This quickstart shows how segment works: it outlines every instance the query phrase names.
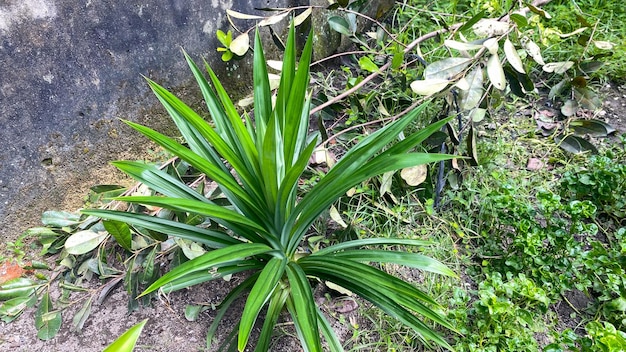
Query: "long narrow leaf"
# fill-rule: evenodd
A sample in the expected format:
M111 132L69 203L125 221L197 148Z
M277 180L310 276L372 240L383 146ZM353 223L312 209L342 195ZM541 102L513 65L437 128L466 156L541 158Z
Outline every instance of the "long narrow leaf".
M109 210L88 209L80 211L81 213L98 217L104 219L119 221L135 226L144 228L161 233L194 241L205 244L211 248L219 248L234 244L242 243L241 241L221 232L201 228L182 223L148 215Z
M246 129L238 115L236 121L237 130L232 132L232 140L229 144L221 137L196 113L179 99L164 88L153 82L149 81L152 88L157 95L168 112L175 120L180 120L182 124L190 123L210 144L237 172L249 193L259 199L261 197L257 190L256 181L258 180L256 171L258 167L254 162L256 159L256 151L249 148L255 149ZM219 160L209 159L213 165L220 167L225 173L224 164Z
M268 352L274 329L288 298L289 294L289 290L275 290L273 293L268 306L265 320L254 351L257 352Z
M341 251L346 249L366 246L385 245L395 245L418 246L434 245L434 242L430 241L410 239L392 238L366 238L368 239L363 239L341 242L319 250L311 254L313 256L326 255L335 252Z
M185 57L194 75L203 95L205 101L218 130L221 134L232 150L237 152L239 158L243 161L247 168L247 173L251 175L258 175L258 166L255 161L257 153L252 136L239 117L233 120L220 106L218 99L211 88L208 82L204 77L199 69L190 57L185 54ZM204 134L206 127L201 121L196 120L192 121L189 121ZM210 72L210 68L205 61L205 65Z
M284 273L287 259L285 258L274 257L267 262L265 267L261 272L257 281L251 290L247 300L241 317L238 338L238 350L243 352L248 342L252 328L256 321L260 311L271 296L279 281L282 277Z
M382 174L386 172L408 167L444 160L448 160L456 156L450 155L422 153L413 153L389 156L385 158L377 158L373 161L365 164L357 170L350 168L335 174L330 179L330 172L303 198L291 215L290 220L300 211L300 217L295 228L292 233L288 246L288 253L292 253L296 248L302 237L315 219L337 199L352 187L374 176ZM329 181L320 186L327 178Z
M203 215L216 220L223 219L230 222L242 225L248 229L247 232L237 234L245 237L257 240L259 242L265 242L267 237L271 237L263 227L246 217L234 211L221 206L190 199L153 196L126 196L114 198L115 200L161 207L173 210L188 212ZM266 238L261 237L254 232L266 235Z
M371 289L384 290L387 296L397 300L402 304L410 308L414 311L442 325L452 329L452 327L447 320L420 302L424 302L438 307L438 303L415 287L395 277L373 267L357 262L328 256L320 257L312 257L304 258L298 262L308 274L310 269L315 269L319 276L329 278L331 277L344 279L350 281L354 281L353 285L359 285Z
M285 117L285 124L283 128L283 136L285 145L284 150L284 161L289 168L298 158L298 154L304 146L305 138L302 138L302 132L308 133L309 109L310 100L306 98L307 89L309 82L309 69L312 53L313 34L309 33L305 46L302 52L296 73L294 79L286 106Z
M202 137L198 130L189 124L183 116L184 112L179 111L181 108L185 110L186 105L176 98L172 99L173 95L155 82L147 78L146 79L149 85L156 97L162 104L176 125L184 139L186 140L191 150L204 158L221 167L224 172L228 171L225 165L220 162L220 157L204 137Z
M218 249L211 251L184 263L173 269L150 285L139 297L146 295L156 290L165 285L195 272L208 270L213 267L221 264L236 260L241 260L248 257L271 252L272 248L262 244L246 243Z
M232 203L239 208L246 211L251 217L254 214L263 214L263 210L254 200L250 195L245 192L230 173L224 171L220 168L171 139L149 128L129 121L124 121L129 125L173 154L184 160L216 182L221 186L222 190Z
M431 135L442 128L446 124L456 116L452 116L447 118L440 120L429 125L419 131L412 134L406 137L405 139L394 145L382 153L380 155L392 155L406 152L410 150L421 143L425 140Z
M272 110L271 94L267 68L267 63L262 48L261 38L258 29L255 33L254 69L253 75L254 97L254 113L257 129L256 127L257 133L263 135L265 132L265 127L269 121Z
M330 254L334 257L347 259L360 262L391 263L407 266L430 272L453 277L458 277L455 273L442 263L430 257L414 253L386 250L371 250L365 249L363 250L349 250Z
M316 312L318 320L318 326L320 326L325 339L331 352L345 352L342 345L329 322L319 308L316 305Z
M287 302L292 317L298 334L306 352L321 352L322 350L319 332L315 301L311 288L305 273L296 263L290 262L286 270L291 292L290 297Z
M166 294L172 292L206 282L221 278L225 276L251 270L257 270L262 268L263 264L257 260L251 259L247 260L241 260L224 264L211 268L211 272L209 273L202 271L187 275L177 280L171 282L161 287L161 291Z
M204 196L177 179L152 165L133 161L116 161L111 163L113 165L125 173L144 184L153 190L169 197L176 197L192 199L196 199L201 201L210 202Z
M366 299L403 323L412 328L427 340L431 340L444 347L451 349L447 342L420 320L408 311L406 307L448 328L453 329L449 322L442 316L422 304L419 300L432 304L436 304L430 297L426 296L410 285L381 271L360 263L326 257L308 257L298 261L303 269L309 274L318 276L323 279L336 283Z
M255 273L246 279L242 282L236 287L229 292L222 302L218 305L218 310L214 319L207 331L206 344L208 350L210 350L213 338L221 320L232 304L239 298L247 291L251 288L258 278L259 273Z

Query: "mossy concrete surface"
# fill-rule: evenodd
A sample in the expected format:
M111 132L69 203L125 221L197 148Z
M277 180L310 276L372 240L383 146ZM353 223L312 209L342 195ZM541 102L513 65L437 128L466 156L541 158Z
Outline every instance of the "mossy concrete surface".
M5 0L0 3L0 125L0 238L3 242L14 239L28 227L39 225L40 213L49 209L73 211L80 207L89 187L99 184L128 184L132 182L108 164L111 160L151 158L145 152L150 148L144 138L126 126L121 119L139 122L170 135L177 134L141 76L146 76L171 89L192 106L202 106L202 100L181 53L183 47L199 64L203 58L213 67L229 92L239 99L251 91L251 55L224 64L215 48L221 46L214 35L218 29L226 31L231 28L226 17L226 8L246 13L269 15L254 8L280 8L311 5L324 5L324 1L292 0L166 0L87 1L69 0ZM323 43L315 57L331 55L339 46L338 33L329 30L325 21L329 11L316 8L312 21L318 43ZM266 30L262 30L269 58L279 58L280 54ZM254 26L254 21L237 21L238 28L245 30ZM386 6L389 0L372 1L374 11ZM285 23L273 26L277 34L285 33Z

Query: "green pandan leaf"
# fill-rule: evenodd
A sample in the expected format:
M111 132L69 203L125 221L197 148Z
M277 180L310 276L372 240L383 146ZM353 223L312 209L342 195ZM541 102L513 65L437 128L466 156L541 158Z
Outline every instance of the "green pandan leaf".
M141 333L148 319L146 319L133 326L102 351L104 352L132 352Z

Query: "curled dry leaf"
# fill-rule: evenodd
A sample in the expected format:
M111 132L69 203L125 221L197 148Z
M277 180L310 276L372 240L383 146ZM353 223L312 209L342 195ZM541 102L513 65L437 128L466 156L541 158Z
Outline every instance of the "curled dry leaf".
M541 54L541 50L538 45L531 40L527 37L523 37L521 40L522 45L528 54L532 57L534 61L541 65L545 65L545 63L543 59Z
M400 174L402 178L406 181L409 186L416 186L422 183L426 180L427 174L427 165L419 165L414 167L406 168L402 169Z
M235 38L231 43L229 48L231 52L238 56L242 56L245 55L249 48L249 44L250 42L249 37L247 33L243 33Z
M264 27L262 26L267 26L275 24L281 21L286 17L288 16L290 12L286 12L272 16L269 17L259 22L258 26Z
M496 55L498 51L499 48L498 43L498 38L488 38L483 44L484 47L489 51L491 55Z
M428 79L424 80L418 80L411 83L410 86L413 92L420 95L429 95L437 93L441 91L446 88L450 81L446 79Z
M294 18L294 26L297 26L301 24L311 15L312 11L312 7L310 7L298 15Z
M560 33L558 35L559 37L564 39L569 37L577 35L583 32L588 28L586 27L582 27L572 32L564 34Z
M343 228L347 228L348 226L342 218L341 215L335 206L331 206L329 213L331 219Z
M606 41L593 41L594 45L599 49L604 50L609 50L613 49L614 45L613 43Z
M564 73L572 67L573 67L574 63L575 62L569 61L565 61L563 62L554 62L543 65L542 69L546 72L551 73L562 74Z

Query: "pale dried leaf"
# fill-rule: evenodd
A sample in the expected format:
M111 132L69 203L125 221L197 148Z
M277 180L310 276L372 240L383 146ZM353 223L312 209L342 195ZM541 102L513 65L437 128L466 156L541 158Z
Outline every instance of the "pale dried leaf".
M252 96L250 96L239 100L237 104L239 106L243 108L244 108L253 104L254 102L254 97Z
M509 30L510 26L508 23L500 21L496 19L482 19L471 27L475 34L480 37L490 37L503 35Z
M246 14L227 9L226 11L228 16L239 19L250 20L262 19L265 17L254 15Z
M511 41L507 38L505 42L503 47L506 58L513 68L520 73L525 74L524 67L520 57L517 52L517 51Z
M466 91L470 89L470 84L466 78L464 77L462 77L456 82L454 86L458 88L463 91Z
M496 55L498 51L499 47L497 38L488 38L483 44L484 47L488 50L491 55Z
M282 21L285 17L289 15L289 12L284 12L286 13L283 13L271 16L263 20L258 23L258 26L266 26L273 25Z
M562 74L564 73L574 65L574 62L570 61L565 61L563 62L554 62L543 65L542 69L546 72L551 73Z
M437 93L441 91L446 88L450 81L445 79L428 79L424 80L418 80L411 83L410 86L414 93L421 95L429 95Z
M410 186L416 186L422 183L426 180L427 174L427 165L418 165L411 167L402 169L400 175L406 182Z
M472 61L471 59L461 58L447 58L442 60L434 62L430 64L425 68L424 73L424 78L427 80L431 79L450 80L462 72L466 68L467 68Z
M449 48L462 51L469 50L477 50L482 48L482 45L478 44L468 43L451 40L445 40L443 44Z
M280 84L280 80L281 76L279 75L269 73L268 76L270 87L271 90L279 89L278 88Z
M332 220L338 224L344 229L348 227L348 226L343 220L340 214L336 208L335 206L331 206L330 211L329 209L329 214Z
M487 71L489 79L495 88L500 90L504 90L506 86L505 74L497 54L495 54L490 57L487 63Z
M541 54L541 50L538 45L531 40L527 37L523 37L521 41L522 44L527 53L532 57L534 61L541 65L545 65L545 63L543 59Z
M462 92L461 109L464 110L469 110L477 106L481 99L483 95L483 71L481 67L476 67L466 75L465 79L468 83L468 89Z
M470 118L473 122L477 123L483 120L486 115L487 110L482 108L476 108L472 110L469 115Z
M329 281L325 281L326 286L330 289L340 293L341 294L348 296L352 296L354 295L351 291L340 286L334 283Z
M294 26L297 26L301 24L311 15L312 11L312 7L310 7L308 8L300 14L294 18Z
M573 36L577 35L583 32L588 28L586 27L582 27L572 32L564 34L560 33L558 34L560 38L564 38L563 39Z
M282 67L283 63L282 61L274 60L267 60L267 66L271 68L278 71L282 71Z
M594 45L599 49L604 50L609 50L613 49L614 45L613 43L606 41L593 41Z
M249 44L250 42L249 37L247 33L243 33L235 38L231 43L229 48L231 52L238 56L242 56L245 55L249 48Z

